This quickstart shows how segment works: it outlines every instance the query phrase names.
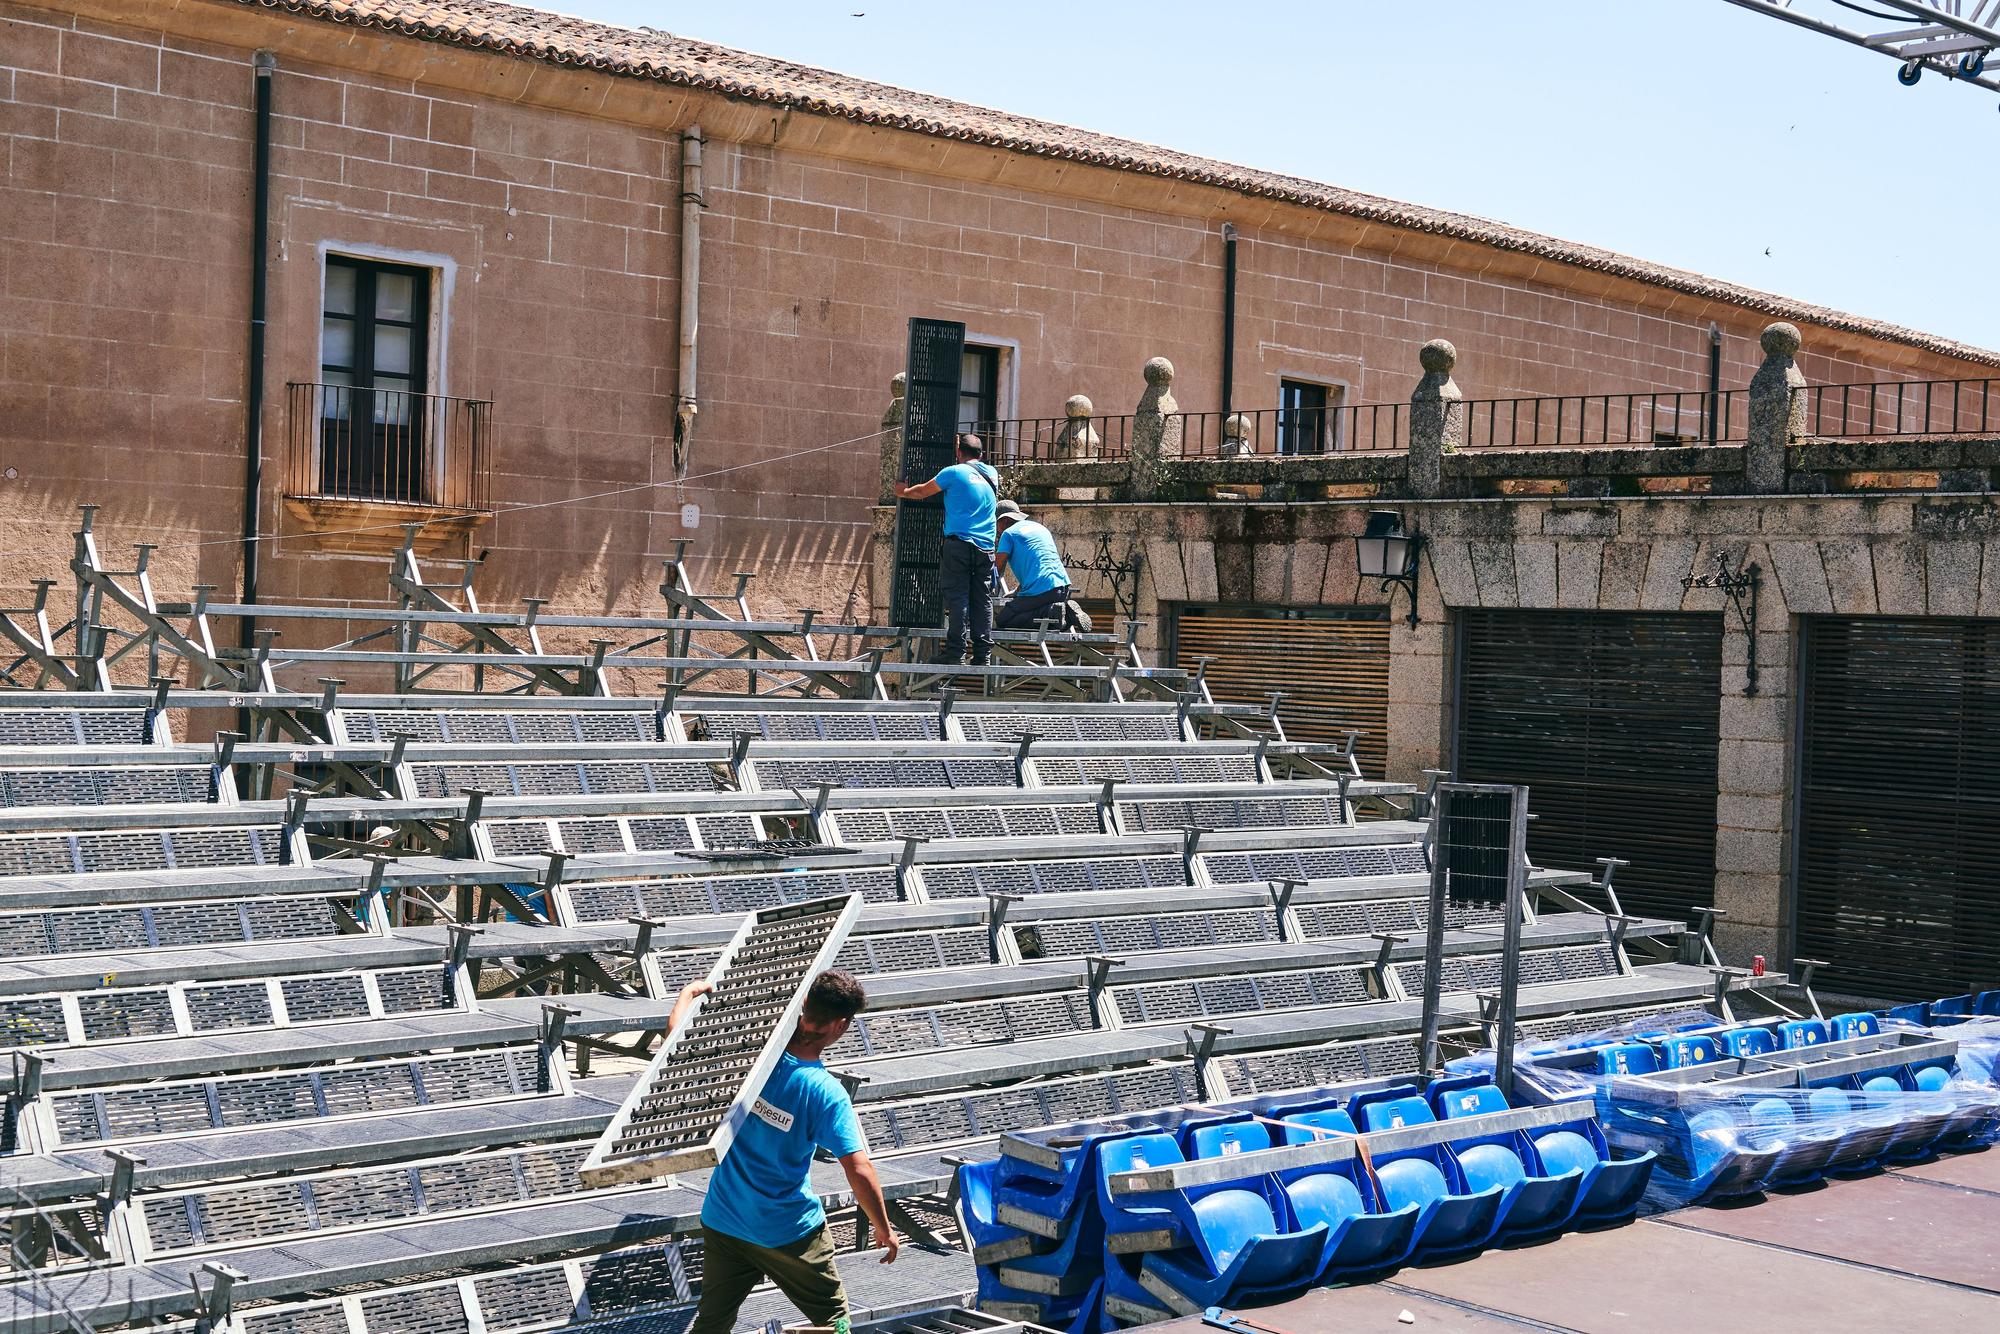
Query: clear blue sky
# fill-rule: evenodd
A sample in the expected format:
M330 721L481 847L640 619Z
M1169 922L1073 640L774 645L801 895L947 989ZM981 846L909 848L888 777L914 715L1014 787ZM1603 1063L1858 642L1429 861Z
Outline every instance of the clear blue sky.
M627 26L649 26L971 102L1518 225L2000 350L2000 308L1967 275L1982 272L2000 193L1992 164L2000 123L1994 95L1929 75L1914 89L1898 85L1893 61L1713 0L1323 0L1319 3L1033 0L944 5L900 0L745 0L691 4L609 0L543 0L548 7Z

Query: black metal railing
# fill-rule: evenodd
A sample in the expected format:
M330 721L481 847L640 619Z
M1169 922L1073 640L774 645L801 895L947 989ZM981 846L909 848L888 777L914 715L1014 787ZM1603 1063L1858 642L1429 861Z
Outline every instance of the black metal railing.
M1978 379L1860 383L1837 385L1810 385L1801 391L1806 397L1805 435L1833 439L1890 436L2000 433L2000 379Z
M1464 444L1469 448L1502 448L1640 446L1668 446L1742 441L1748 437L1748 395L1738 391L1646 391L1618 394L1462 401L1456 410L1465 416Z
M388 501L479 512L488 507L489 475L487 456L491 401L320 383L288 383L286 495L297 498Z
M1174 459L1307 456L1351 452L1387 452L1408 448L1408 404L1382 403L1299 410L1265 409L1227 414L1243 418L1241 435L1228 432L1226 415L1220 412L1173 413L1180 426L1180 447L1167 453ZM1087 437L1068 417L1013 419L980 423L971 429L982 438L988 460L1000 465L1061 461L1118 461L1130 458L1135 415L1089 417Z

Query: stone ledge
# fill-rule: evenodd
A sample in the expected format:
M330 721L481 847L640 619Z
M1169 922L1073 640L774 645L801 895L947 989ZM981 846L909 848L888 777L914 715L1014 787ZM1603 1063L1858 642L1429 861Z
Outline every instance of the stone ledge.
M291 530L279 535L284 541L300 543L312 550L373 555L390 555L402 547L406 525L421 524L415 539L415 549L420 556L437 556L455 543L460 543L493 516L486 512L418 504L351 498L286 496L283 501L286 514L296 521Z

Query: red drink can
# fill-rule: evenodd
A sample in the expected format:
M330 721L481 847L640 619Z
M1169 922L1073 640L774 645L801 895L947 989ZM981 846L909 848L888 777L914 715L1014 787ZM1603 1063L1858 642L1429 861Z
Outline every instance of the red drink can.
M1759 977L1765 975L1766 969L1765 955L1753 955L1751 970L1751 975Z

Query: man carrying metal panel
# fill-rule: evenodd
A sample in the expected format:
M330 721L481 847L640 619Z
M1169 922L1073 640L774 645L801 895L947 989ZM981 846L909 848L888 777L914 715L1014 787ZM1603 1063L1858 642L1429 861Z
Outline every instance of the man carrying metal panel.
M976 434L961 435L956 448L957 463L940 470L931 480L915 484L896 482L894 492L899 499L919 500L942 494L945 514L939 562L939 590L946 617L946 637L936 662L958 664L965 651L969 619L972 666L984 666L990 661L993 621L990 589L996 540L995 521L998 473L980 459L984 449Z
M824 1149L839 1162L858 1205L884 1247L881 1264L895 1260L899 1247L860 1125L845 1089L824 1067L821 1054L842 1037L867 1001L861 984L847 972L821 972L807 992L794 1035L752 1107L750 1115L709 1179L702 1215L704 1251L700 1302L690 1334L728 1334L742 1303L756 1284L767 1277L815 1324L846 1332L848 1307L824 1210L809 1180L815 1149ZM686 986L676 1001L667 1029L673 1031L711 984L702 979Z

